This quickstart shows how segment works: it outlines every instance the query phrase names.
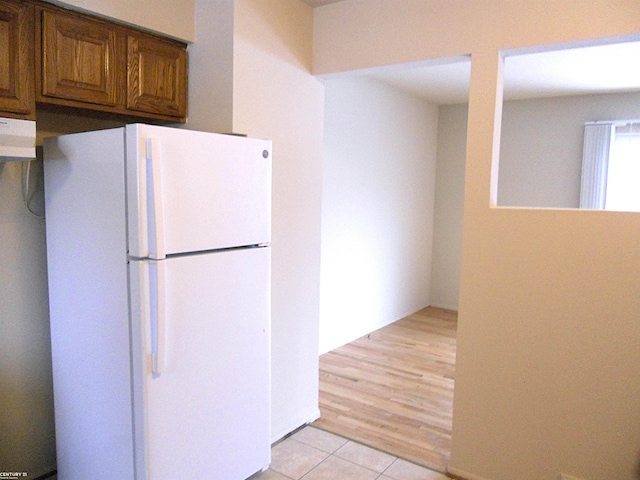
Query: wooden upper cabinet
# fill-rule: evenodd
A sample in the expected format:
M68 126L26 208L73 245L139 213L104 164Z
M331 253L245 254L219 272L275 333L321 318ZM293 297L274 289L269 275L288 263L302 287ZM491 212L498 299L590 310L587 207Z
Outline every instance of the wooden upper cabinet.
M42 20L42 96L78 101L101 105L115 106L117 101L118 64L116 64L117 36L115 29L108 24L79 16L51 11L43 11Z
M94 17L47 4L38 3L36 26L36 101L41 105L56 105L60 107L71 107L127 116L177 122L186 122L187 108L187 47L185 43L169 39Z
M188 64L187 47L185 43L36 0L0 0L0 116L35 119L37 106L54 106L58 108L72 108L136 118L175 122L185 122L187 114Z
M185 117L187 110L187 52L183 46L155 38L135 35L127 35L127 109L150 113L157 113L179 117Z
M34 31L33 6L21 2L0 0L0 111L3 115L29 119L35 118L34 74Z

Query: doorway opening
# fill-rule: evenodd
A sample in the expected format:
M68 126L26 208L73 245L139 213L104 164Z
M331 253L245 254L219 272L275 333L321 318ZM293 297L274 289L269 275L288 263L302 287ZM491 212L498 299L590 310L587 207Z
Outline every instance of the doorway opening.
M450 453L456 319L458 304L470 57L464 57L357 73L325 79L325 122L321 257L320 353L322 418L315 425L444 473ZM391 378L400 382L391 387Z

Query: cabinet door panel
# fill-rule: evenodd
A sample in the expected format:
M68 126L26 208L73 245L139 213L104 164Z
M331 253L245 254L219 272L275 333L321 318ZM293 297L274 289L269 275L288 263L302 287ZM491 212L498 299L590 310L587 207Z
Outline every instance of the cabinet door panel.
M0 1L0 111L25 115L34 113L35 107L33 80L33 7L13 2Z
M154 39L144 37L128 36L128 63L127 108L138 111L181 117L186 116L187 66L187 57L186 48Z
M116 32L107 25L74 16L45 11L43 15L43 72L42 95L104 105L116 105L116 96L117 66L115 62L116 56Z

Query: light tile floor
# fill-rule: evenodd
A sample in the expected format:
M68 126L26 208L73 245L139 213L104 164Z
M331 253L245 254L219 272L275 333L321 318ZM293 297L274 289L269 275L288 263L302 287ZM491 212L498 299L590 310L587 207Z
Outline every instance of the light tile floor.
M252 476L250 480L417 480L450 480L446 476L377 450L310 426L309 425L272 447L272 463L267 471Z

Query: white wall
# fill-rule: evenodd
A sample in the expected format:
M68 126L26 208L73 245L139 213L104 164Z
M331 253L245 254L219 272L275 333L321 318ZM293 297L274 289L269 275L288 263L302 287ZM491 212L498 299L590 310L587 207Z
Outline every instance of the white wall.
M0 363L0 453L1 471L28 471L30 476L36 477L55 469L55 453L51 367L51 354L48 316L45 229L44 220L29 213L22 201L21 185L22 181L21 162L9 163L0 163L0 259ZM38 213L42 214L42 185L31 185L36 192L33 207ZM34 166L35 180L41 170L41 163Z
M503 122L501 138L498 189L498 205L509 206L570 208L579 208L580 184L584 128L584 123L590 121L631 119L640 118L640 92L602 95L586 95L514 101L505 102L503 109Z
M0 163L0 248L3 253L0 257L0 385L0 437L1 471L27 471L32 478L55 470L55 448L51 362L46 255L45 219L37 216L44 214L43 193L42 160L32 162L30 179L31 207L37 215L30 213L23 201L22 193L23 171L27 164L22 162ZM41 146L43 137L76 131L109 127L119 123L45 112L38 112L37 144Z
M468 104L440 106L439 111L435 196L433 249L432 253L431 292L429 304L436 307L458 310L459 306L461 250L462 250L463 211L467 123Z
M318 401L318 337L320 258L320 217L321 201L323 108L324 96L322 84L310 74L311 56L312 9L298 0L235 0L233 110L233 130L256 137L273 139L272 307L272 433L274 440L319 416Z
M435 155L438 109L424 101L365 77L353 77L325 80L325 129L323 158L320 332L320 352L324 353L429 305L435 167Z
M640 299L640 214L554 209L495 208L500 120L502 64L499 51L505 49L591 39L640 34L640 4L634 0L479 1L467 2L397 0L393 2L348 0L317 9L314 20L314 70L320 74L472 53L472 66L468 121L460 301L452 448L450 471L466 478L500 480L556 480L561 471L589 480L611 478L631 480L637 477L640 442L640 368Z
M234 0L196 1L196 22L197 41L189 46L189 79L188 118L184 127L193 130L227 133L233 133L233 113L234 7Z
M189 42L193 42L195 38L195 0L137 0L132 2L100 0L44 0L54 3L126 23Z

